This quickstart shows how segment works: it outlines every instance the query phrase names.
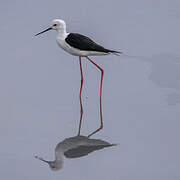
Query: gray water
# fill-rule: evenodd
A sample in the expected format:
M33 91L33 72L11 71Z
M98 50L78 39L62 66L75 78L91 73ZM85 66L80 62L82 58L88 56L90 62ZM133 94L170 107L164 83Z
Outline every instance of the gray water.
M180 150L179 138L180 114L180 56L179 51L180 33L180 2L175 0L165 0L109 1L72 1L58 0L52 1L10 1L1 1L0 12L0 35L1 50L0 57L0 140L1 144L0 153L0 179L28 180L37 179L49 180L49 179L88 180L92 179L135 180L175 180L180 178L180 158L179 154ZM78 58L71 56L59 49L55 41L55 32L49 32L40 37L33 37L36 33L49 26L53 18L62 18L67 22L67 31L81 33L90 37L105 47L122 51L126 54L139 57L116 56L94 57L95 62L102 66L105 70L103 94L104 129L93 137L102 139L112 143L121 144L114 149L108 148L91 154L85 157L66 161L65 166L61 171L51 172L47 166L42 166L33 156L40 153L45 159L53 159L55 145L63 139L77 134L79 118L79 96L80 76ZM84 59L83 66L85 81L83 92L84 114L82 134L87 135L99 126L98 100L100 72L92 65Z

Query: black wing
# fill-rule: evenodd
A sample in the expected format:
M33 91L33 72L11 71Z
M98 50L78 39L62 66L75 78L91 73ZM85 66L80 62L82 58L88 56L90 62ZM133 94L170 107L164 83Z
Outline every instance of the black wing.
M85 156L94 151L102 149L106 147L114 146L114 144L106 144L108 145L103 145L89 146L85 146L81 145L76 148L71 149L65 152L64 154L66 157L67 158L76 158L80 157Z
M89 38L83 35L75 33L71 33L66 37L65 41L71 46L80 50L91 51L95 51L100 52L111 53L109 52L114 53L112 52L116 53L120 53L118 51L114 51L112 50L106 49L103 47L97 44Z

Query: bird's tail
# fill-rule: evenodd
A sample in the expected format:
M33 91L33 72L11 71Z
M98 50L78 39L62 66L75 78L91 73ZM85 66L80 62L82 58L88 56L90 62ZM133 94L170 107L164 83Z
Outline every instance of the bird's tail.
M108 49L109 53L116 55L117 56L118 56L123 53L119 51L109 50Z

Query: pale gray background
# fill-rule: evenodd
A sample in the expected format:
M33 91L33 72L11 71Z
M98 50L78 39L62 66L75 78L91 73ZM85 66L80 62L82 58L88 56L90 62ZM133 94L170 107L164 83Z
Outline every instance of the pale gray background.
M39 179L47 180L51 179L86 180L96 179L113 180L175 180L180 178L180 146L179 142L180 132L180 52L180 0L174 0L116 0L106 1L102 0L80 1L57 0L51 1L43 1L1 0L0 9L0 42L1 46L0 73L0 178L8 180ZM32 156L39 155L47 159L54 159L54 146L60 141L77 133L79 117L79 101L78 97L80 81L78 58L71 56L59 49L55 41L55 32L49 32L37 38L33 35L48 27L54 18L63 18L66 22L68 32L78 32L90 36L99 43L109 48L121 50L126 54L139 57L116 56L97 57L93 59L105 69L103 96L104 129L94 137L103 139L113 143L119 143L119 147L106 149L92 154L83 158L65 161L65 166L61 171L53 172L44 164L37 160ZM98 106L98 92L100 74L95 67L85 60L83 64L85 80L83 95L84 111L83 134L87 134L99 126Z

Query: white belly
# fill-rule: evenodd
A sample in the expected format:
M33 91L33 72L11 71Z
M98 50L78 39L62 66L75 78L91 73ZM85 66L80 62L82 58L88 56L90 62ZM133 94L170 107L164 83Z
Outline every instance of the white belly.
M64 41L66 40L57 39L57 43L62 49L71 54L77 56L95 56L108 55L108 53L93 51L86 51L77 49L72 47L68 44Z

